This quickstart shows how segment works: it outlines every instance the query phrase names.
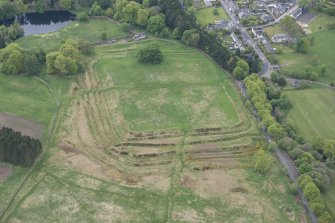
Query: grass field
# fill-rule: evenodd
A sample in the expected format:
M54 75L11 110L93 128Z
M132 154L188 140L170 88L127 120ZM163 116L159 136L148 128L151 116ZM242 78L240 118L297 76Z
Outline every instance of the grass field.
M335 121L335 92L331 90L325 89L309 89L305 90L297 90L289 91L285 92L289 99L293 105L293 108L289 112L288 117L294 121L299 133L302 134L307 141L311 142L314 138L319 137L330 139L335 139L335 129L333 124Z
M335 184L333 183L327 190L327 192L323 195L323 199L324 198L328 209L331 213L333 216L334 218L335 216Z
M222 7L218 8L217 9L219 13L218 15L214 15L213 12L215 8L204 8L197 11L196 16L198 23L205 26L211 23L213 23L217 20L223 20L221 19L228 20L229 20L229 16L226 13Z
M333 24L334 22L334 17L326 15L327 14L317 13L316 14L316 18L311 21L308 25L308 27L313 33L321 31L323 31L327 30L327 25L329 24Z
M49 123L56 110L56 101L60 101L62 105L53 123L54 134L50 139L44 154L11 204L1 221L8 222L196 222L243 222L292 222L307 222L302 208L289 192L288 180L274 158L272 168L268 176L261 175L254 171L252 155L258 150L257 143L262 139L254 121L246 111L232 81L219 66L198 50L183 45L177 41L157 40L164 54L164 62L160 65L145 65L137 63L135 55L137 50L153 41L149 40L130 43L122 42L97 48L92 60L88 61L86 73L74 78L60 78L44 75L40 76L47 84L31 77L13 77L2 75L3 84L10 83L10 88L3 87L3 95L19 99L11 105L8 100L3 102L5 110L45 124ZM18 168L0 187L4 193L0 195L1 209L5 208L26 171ZM58 42L60 37L55 36L44 43L51 42L54 37ZM28 110L17 111L26 104ZM15 95L12 89L18 89ZM46 110L37 110L41 107Z
M127 34L122 31L121 27L114 22L110 20L104 19L92 19L88 22L80 22L74 21L69 25L63 28L56 32L40 35L36 35L28 36L18 39L17 41L22 47L26 48L37 49L41 48L47 51L55 50L60 45L62 41L73 38L78 39L83 39L89 41L93 43L101 40L101 33L106 32L108 39L119 38L125 37Z
M315 44L312 46L307 54L299 54L293 51L278 55L274 56L279 60L279 64L283 67L281 69L293 72L298 73L304 72L305 69L310 66L316 71L319 64L327 64L327 70L325 74L319 77L319 81L330 84L330 83L335 82L335 64L332 59L334 58L333 53L335 49L335 30L322 31L311 34L315 39ZM317 58L316 64L314 58Z
M266 27L265 29L265 33L270 37L268 38L273 38L271 37L277 34L281 34L285 33L285 32L282 28L280 24L275 24L277 25Z

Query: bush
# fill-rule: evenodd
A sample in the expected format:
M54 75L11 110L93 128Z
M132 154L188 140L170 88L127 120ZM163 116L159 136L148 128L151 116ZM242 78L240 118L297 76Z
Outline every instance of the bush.
M315 182L311 182L307 183L303 189L303 192L306 198L310 201L312 201L312 200L317 198L321 196L320 193L320 191L314 183Z
M311 201L310 202L310 206L316 215L319 216L326 211L326 208L322 200L323 199L315 199Z
M107 33L106 32L102 32L101 37L100 36L101 40L105 41L103 40L107 40Z
M294 195L298 194L297 193L297 184L295 183L293 183L289 185L289 189L291 194Z
M319 217L319 223L331 223L333 222L333 218L332 217L327 210L326 212L322 213Z
M219 14L219 12L217 8L216 7L213 11L213 15L218 16Z
M81 22L87 22L89 19L89 17L87 13L85 12L81 12L77 14L77 20Z
M105 10L105 15L110 18L113 18L114 12L112 8L107 8L109 9Z
M155 64L159 64L162 63L163 59L163 56L159 46L157 42L154 42L154 43L139 50L136 57L137 57L138 62L143 63Z

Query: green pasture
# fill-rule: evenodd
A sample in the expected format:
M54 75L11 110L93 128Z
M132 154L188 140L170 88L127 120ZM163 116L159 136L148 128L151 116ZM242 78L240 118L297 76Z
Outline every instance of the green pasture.
M95 57L96 62L93 67L98 80L119 92L120 98L121 108L126 119L132 128L137 130L180 127L184 129L201 125L210 120L206 125L211 125L230 126L238 123L240 120L234 105L235 101L239 106L235 90L230 89L232 84L223 70L206 56L195 49L187 47L177 42L160 40L159 42L164 56L164 62L159 65L146 65L138 63L136 59L136 50L153 42L150 40L138 43L130 43L98 48Z
M204 8L197 11L196 16L198 23L205 26L211 23L214 23L216 19L217 20L221 20L223 19L225 20L229 20L229 17L222 7L218 8L217 7L218 13L218 15L214 15L213 12L215 8L209 7L211 8Z
M335 130L334 126L335 120L335 93L333 90L325 89L316 89L296 90L285 91L285 94L291 102L293 104L293 108L288 112L288 117L294 121L299 133L309 142L318 137L329 139L335 139Z
M60 45L62 41L69 39L83 39L93 43L101 40L101 34L105 31L107 35L107 39L120 38L124 37L127 35L121 28L118 24L111 20L105 19L92 19L87 22L82 22L74 21L69 25L59 30L59 31L46 34L28 36L20 38L16 42L20 44L22 47L30 49L43 49L46 51L51 51L56 49Z
M330 84L330 83L335 82L335 65L334 61L335 43L335 30L327 31L320 31L310 35L314 37L315 41L314 45L310 47L310 51L306 54L302 54L292 51L281 54L275 56L284 71L285 70L297 73L303 73L307 67L311 67L314 71L318 72L318 65L323 64L327 64L327 69L325 74L320 76L318 80L319 81Z

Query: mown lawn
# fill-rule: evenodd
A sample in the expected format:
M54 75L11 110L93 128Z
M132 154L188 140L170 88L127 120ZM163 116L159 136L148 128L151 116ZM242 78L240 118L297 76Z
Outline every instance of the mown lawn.
M143 129L172 128L176 127L187 128L201 125L206 120L213 120L204 125L230 126L239 122L239 117L234 107L232 98L239 100L235 95L235 91L229 90L228 92L223 86L231 84L226 74L222 71L220 67L197 50L193 48L186 47L178 42L170 41L159 41L164 57L164 62L159 65L147 65L138 63L136 59L136 50L145 45L152 43L152 41L146 41L139 43L122 44L118 45L98 48L96 54L96 62L93 67L100 82L105 83L109 82L119 93L122 110L125 117L133 128L139 130Z
M204 8L197 11L196 16L198 22L202 25L207 25L216 21L214 20L220 20L224 19L225 20L229 20L229 16L226 13L223 8L219 7L221 8L217 8L218 12L218 15L214 15L213 12L215 8Z
M335 130L334 126L335 120L335 92L331 90L327 89L308 89L304 90L294 90L286 91L285 93L293 105L293 108L289 112L288 117L294 121L299 133L309 142L312 142L316 137L320 137L328 139L335 139Z
M107 35L107 39L120 38L125 37L126 33L122 30L120 26L114 22L110 20L104 19L92 19L88 22L82 22L74 21L69 25L63 28L56 32L46 34L38 35L34 35L20 38L16 42L20 44L23 48L37 49L41 48L47 51L51 51L56 49L60 45L62 41L69 39L83 39L89 41L93 43L101 40L101 34L105 31Z
M278 60L283 69L288 71L302 74L306 68L311 67L314 71L318 72L318 65L323 64L327 64L327 70L325 74L320 76L318 80L322 82L330 84L335 82L335 65L334 61L335 43L335 30L329 30L325 31L322 31L311 34L311 35L315 40L315 45L311 46L309 51L307 54L303 54L297 53L293 51L278 55L275 56Z

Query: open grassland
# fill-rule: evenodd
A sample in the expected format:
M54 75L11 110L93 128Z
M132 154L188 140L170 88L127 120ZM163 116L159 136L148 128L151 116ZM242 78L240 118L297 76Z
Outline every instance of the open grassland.
M57 101L62 100L63 95L66 94L73 79L72 77L62 78L52 76L44 75L37 76L37 78L30 76L13 76L0 74L0 93L1 97L0 104L0 112L5 112L14 114L39 123L47 127L51 119L57 108Z
M19 39L16 41L23 47L29 49L43 49L47 51L55 50L60 45L62 41L69 39L81 39L86 40L93 43L97 42L101 40L101 33L106 32L108 39L119 38L125 37L127 34L122 31L121 27L114 22L110 20L106 19L92 19L88 22L82 22L74 21L69 25L59 30L59 31L46 34L38 35L27 36Z
M257 222L262 219L266 222L306 222L303 211L295 203L293 196L288 195L288 184L278 168L273 167L271 177L262 176L252 171L247 171L240 168L235 168L227 170L220 170L190 171L186 168L181 176L172 183L167 185L169 190L165 191L155 189L156 184L166 184L166 182L151 179L153 184L149 187L132 187L90 176L53 165L44 165L29 178L23 190L19 193L17 198L5 217L5 222L64 222L194 222L239 222L243 221L252 222ZM178 170L171 169L171 173L175 174ZM247 160L244 165L248 164Z
M218 15L214 15L213 11L214 11L215 8L209 7L211 8L203 8L196 12L196 16L198 23L205 26L211 23L213 23L217 20L223 20L221 19L228 20L229 20L229 16L226 13L222 7L217 8L218 12Z
M308 29L310 29L313 33L321 31L323 31L327 30L327 25L329 24L333 24L334 22L334 18L333 16L329 16L325 14L320 13L316 13L316 18L311 21L308 25Z
M318 80L325 83L329 84L335 81L335 65L334 61L335 41L335 30L330 30L326 31L322 31L315 33L311 34L315 39L315 45L311 46L309 52L306 54L301 54L294 51L288 52L275 56L278 60L283 69L292 72L299 73L303 73L307 67L312 67L313 70L318 71L318 65L323 64L327 64L327 70L325 74L320 76Z
M87 65L87 72L74 80L70 78L62 82L53 77L41 76L57 93L55 99L59 99L63 102L54 124L56 131L55 137L50 139L49 147L9 207L2 220L6 222L184 222L258 222L260 218L265 222L305 222L306 218L301 207L289 193L287 179L274 159L270 175L264 176L254 172L253 154L260 148L256 145L261 138L253 120L244 109L232 81L218 66L205 55L198 51L174 41L158 40L164 56L164 62L160 65L148 65L138 64L135 57L136 50L152 42L152 39L134 43L121 43L97 48L94 57ZM6 206L8 200L1 200L2 207ZM53 104L52 93L48 99ZM11 183L11 177L5 183ZM19 179L20 169L17 173Z
M334 126L335 120L335 91L327 89L307 89L305 90L296 90L286 91L285 94L293 104L293 108L289 112L288 117L294 121L299 133L307 140L310 141L317 137L320 137L328 139L335 139L335 130Z

